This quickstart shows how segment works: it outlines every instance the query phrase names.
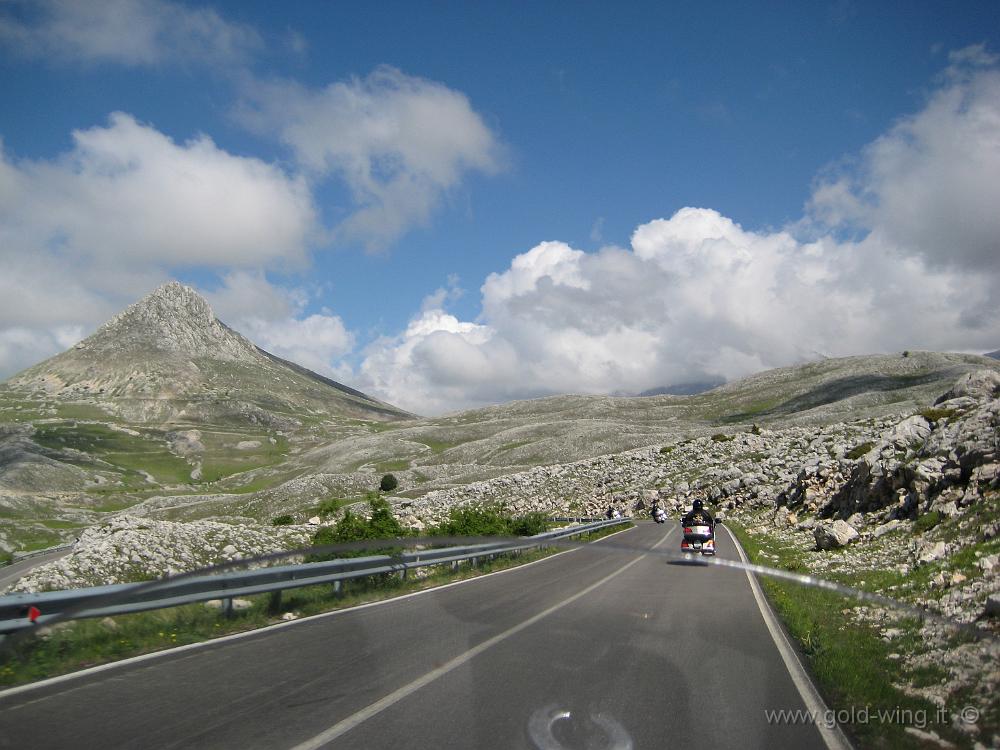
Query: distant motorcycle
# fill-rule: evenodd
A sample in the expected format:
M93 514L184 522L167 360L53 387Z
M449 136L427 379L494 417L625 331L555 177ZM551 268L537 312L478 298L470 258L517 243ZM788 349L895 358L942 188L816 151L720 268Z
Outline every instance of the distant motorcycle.
M652 514L653 520L657 523L661 524L665 523L667 516L665 511L660 508L656 508Z

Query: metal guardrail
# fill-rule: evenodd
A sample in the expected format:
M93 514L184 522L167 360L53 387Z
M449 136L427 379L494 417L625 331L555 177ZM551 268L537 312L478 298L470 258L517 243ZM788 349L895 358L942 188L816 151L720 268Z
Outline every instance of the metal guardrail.
M0 560L0 568L1 568L38 556L70 549L74 547L77 542L72 542L43 549L26 552L13 552L10 559L6 560Z
M10 564L16 563L28 559L39 556L71 549L75 546L76 541L29 552L16 552L12 553L12 558Z
M447 564L455 566L460 562L543 546L546 541L572 537L631 521L625 518L594 522L543 533L513 542L503 542L411 551L392 556L381 555L288 565L207 575L181 577L176 580L122 584L29 594L0 595L0 635L42 625L67 615L77 618L91 618L118 615L218 599L225 600L227 612L232 610L232 598L332 582L338 591L344 580L386 573L397 573L405 577L408 570L425 566Z

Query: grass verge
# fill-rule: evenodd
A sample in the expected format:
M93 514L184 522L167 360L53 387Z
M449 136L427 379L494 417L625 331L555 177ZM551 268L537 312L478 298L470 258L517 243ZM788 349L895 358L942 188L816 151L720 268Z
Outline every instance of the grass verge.
M911 619L893 623L902 636L890 642L884 641L876 628L858 622L851 614L856 604L839 593L761 576L760 584L772 606L791 635L829 708L846 716L865 716L868 720L840 725L858 747L893 748L917 748L927 746L905 730L907 726L935 732L960 746L971 746L968 738L952 730L950 716L940 723L937 707L928 701L905 694L893 685L904 677L898 653L907 647L919 648L919 623ZM735 522L727 524L753 563L784 569L801 570L801 562L781 546L762 543ZM938 679L940 674L928 675L926 679Z
M514 567L550 556L562 550L558 548L545 548L480 560L480 564L462 563L455 571L448 565L424 568L426 575L418 578L411 570L406 580L396 576L375 576L344 582L339 594L329 583L284 591L280 597L264 594L246 598L250 606L229 616L202 603L103 619L70 621L42 631L37 638L19 640L8 648L0 647L0 686L9 687L169 648L269 626L281 622L283 614L290 612L303 617L387 599ZM623 525L597 531L579 538L580 542L590 542L632 526Z

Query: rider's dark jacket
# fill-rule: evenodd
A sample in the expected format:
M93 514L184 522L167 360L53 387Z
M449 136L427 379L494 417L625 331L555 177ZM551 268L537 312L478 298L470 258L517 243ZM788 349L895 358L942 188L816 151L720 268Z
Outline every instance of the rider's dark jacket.
M686 514L682 519L682 526L703 525L714 527L715 521L709 512L703 508L699 510L693 510Z

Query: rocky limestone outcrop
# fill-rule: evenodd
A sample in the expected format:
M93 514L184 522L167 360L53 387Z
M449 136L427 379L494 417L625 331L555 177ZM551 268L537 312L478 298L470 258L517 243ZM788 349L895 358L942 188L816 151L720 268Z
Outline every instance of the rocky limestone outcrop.
M204 521L177 523L123 515L103 524L84 530L70 556L35 568L12 587L11 592L33 592L147 580L193 571L210 565L308 546L312 534L307 528L290 526L271 528Z
M181 456L190 456L200 454L205 450L205 446L201 441L202 434L200 430L193 429L189 430L173 432L168 432L165 437L169 448L172 452Z
M844 485L832 494L820 510L821 516L845 518L855 512L875 512L887 509L889 518L914 518L922 513L934 511L950 516L979 500L985 491L1000 489L1000 470L997 465L1000 448L1000 400L987 397L969 404L968 395L942 401L933 424L918 415L903 421L884 434L875 446L854 464Z
M958 405L958 399L970 399L974 401L994 399L1000 397L1000 374L995 371L983 369L971 372L961 377L954 386L943 394L935 402L935 406L949 402L954 402ZM960 402L964 404L968 402Z

